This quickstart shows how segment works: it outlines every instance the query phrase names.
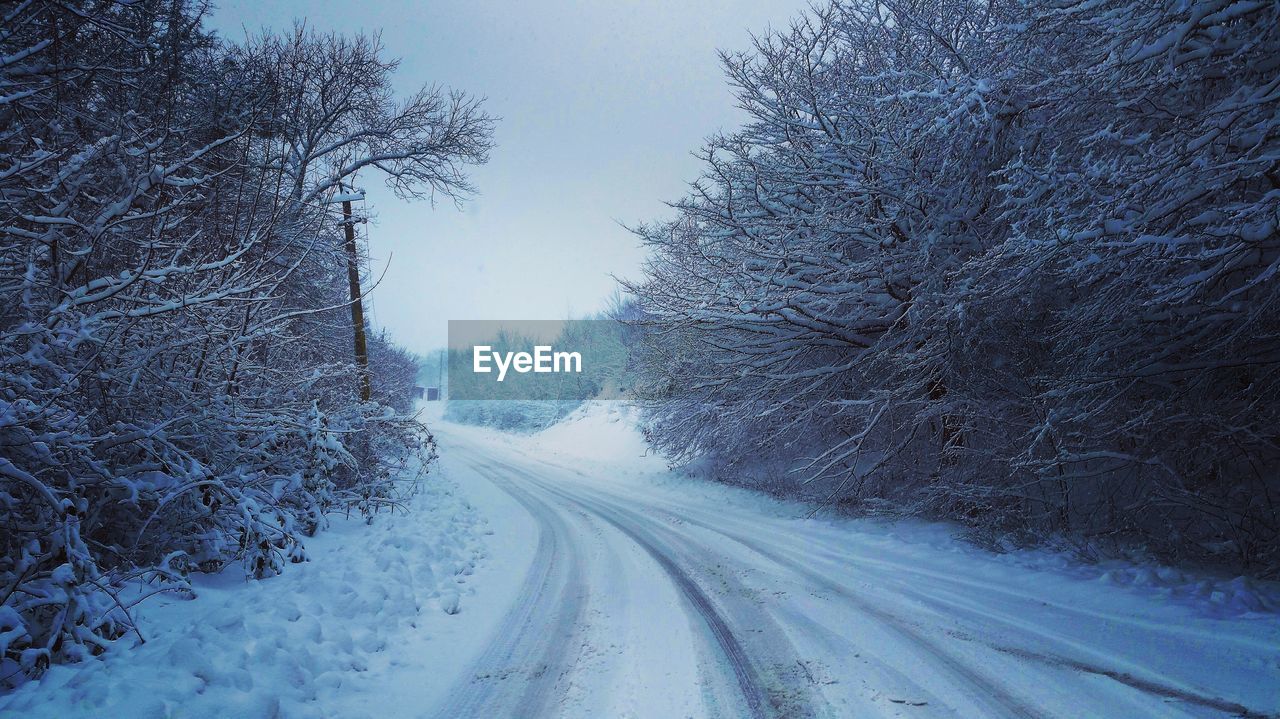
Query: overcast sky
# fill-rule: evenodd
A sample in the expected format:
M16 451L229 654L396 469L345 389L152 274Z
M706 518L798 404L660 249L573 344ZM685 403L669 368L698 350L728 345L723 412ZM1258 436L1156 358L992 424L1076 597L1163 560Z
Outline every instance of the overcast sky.
M500 117L490 162L472 174L481 194L459 211L451 204L407 203L394 199L379 182L362 176L375 222L368 229L375 276L390 261L385 277L372 296L373 320L408 348L421 352L444 346L448 319L558 319L599 310L616 285L610 275L636 277L644 253L633 236L620 226L670 216L663 202L678 199L700 168L691 154L711 132L736 126L742 119L716 59L716 49L747 49L751 33L784 26L803 6L803 0L700 0L610 1L412 0L272 2L220 0L211 23L223 35L236 40L261 28L287 28L298 17L320 30L381 32L388 53L403 60L395 81L402 93L435 82L488 98L487 111Z

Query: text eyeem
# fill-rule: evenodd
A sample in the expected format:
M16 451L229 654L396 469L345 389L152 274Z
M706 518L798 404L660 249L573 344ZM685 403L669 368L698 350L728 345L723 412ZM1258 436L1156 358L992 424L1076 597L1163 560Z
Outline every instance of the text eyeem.
M535 373L570 372L581 373L582 360L580 352L554 352L551 346L535 346L532 354L525 352L494 352L491 346L477 344L473 349L473 371L477 373L489 373L493 369L488 365L491 360L498 370L497 382L502 382L508 370L512 369L521 374L531 372Z

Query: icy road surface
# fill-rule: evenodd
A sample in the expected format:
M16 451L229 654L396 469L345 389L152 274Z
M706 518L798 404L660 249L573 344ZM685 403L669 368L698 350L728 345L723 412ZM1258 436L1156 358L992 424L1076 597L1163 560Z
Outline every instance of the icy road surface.
M542 451L537 443L493 440L493 433L446 426L440 437L448 471L491 518L498 567L477 573L476 592L485 599L457 658L462 669L432 701L426 717L1150 717L1271 715L1280 709L1280 624L1268 612L1211 612L1209 603L1178 600L1174 591L1143 591L1055 571L1018 566L947 540L900 536L893 526L806 519L740 499L749 493L643 480L641 445L598 435L587 423L558 437L563 452Z

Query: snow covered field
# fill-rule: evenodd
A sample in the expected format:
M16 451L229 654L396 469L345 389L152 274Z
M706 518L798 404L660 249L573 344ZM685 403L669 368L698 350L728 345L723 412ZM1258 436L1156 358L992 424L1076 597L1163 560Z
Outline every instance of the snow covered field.
M805 517L810 509L737 489L686 480L648 453L622 404L591 407L531 438L438 422L443 475L406 516L379 517L371 529L342 522L310 543L313 560L271 580L245 583L231 573L201 582L196 601L159 600L144 606L145 646L113 650L104 661L54 668L46 679L0 699L3 716L284 717L767 717L1146 717L1264 716L1280 713L1280 607L1275 587L1133 566L1082 567L1048 551L991 555L956 541L939 525Z

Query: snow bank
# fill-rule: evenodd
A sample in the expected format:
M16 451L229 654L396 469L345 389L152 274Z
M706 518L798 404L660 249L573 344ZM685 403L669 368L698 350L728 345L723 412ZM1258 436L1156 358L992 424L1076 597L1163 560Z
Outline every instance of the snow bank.
M432 644L433 629L465 607L471 573L483 553L484 519L434 472L406 514L376 516L370 527L357 518L333 520L333 527L307 542L312 561L288 567L280 577L244 582L239 565L219 575L195 578L196 600L152 599L138 607L146 643L130 647L125 639L101 658L80 664L54 667L41 681L33 682L0 699L0 714L29 717L112 716L123 717L270 717L369 716L384 683L408 672L418 684L431 679L431 664L450 661L449 648Z
M608 463L615 468L624 467L630 470L638 468L662 469L666 465L647 444L637 427L638 410L628 403L612 401L588 401L558 423L526 439L530 446L538 448L543 456Z

